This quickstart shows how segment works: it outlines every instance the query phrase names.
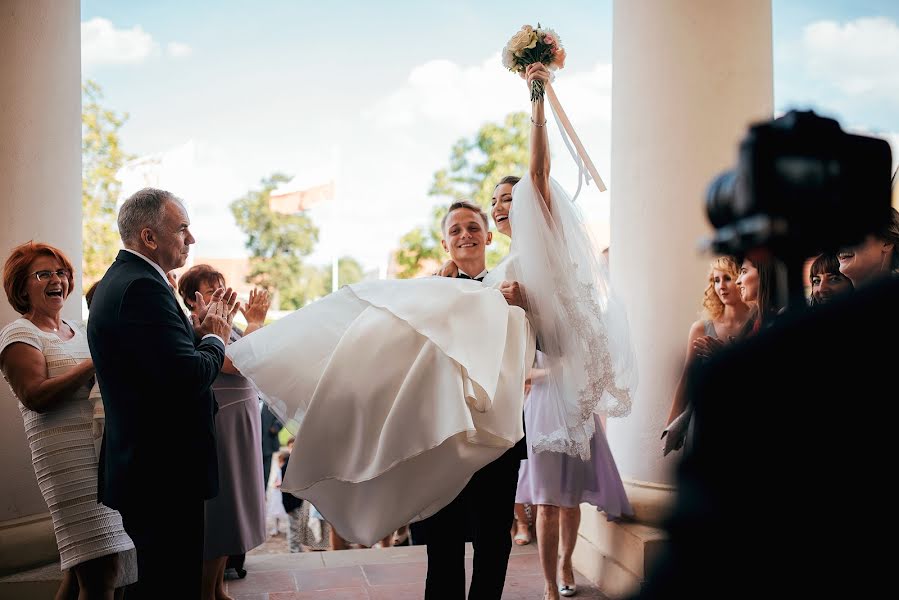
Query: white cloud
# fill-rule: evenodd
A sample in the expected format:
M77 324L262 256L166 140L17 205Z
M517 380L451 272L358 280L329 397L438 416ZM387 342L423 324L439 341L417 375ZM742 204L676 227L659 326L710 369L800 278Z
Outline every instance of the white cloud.
M170 57L179 58L190 56L193 51L192 47L187 44L179 42L170 42L167 46L167 53Z
M354 132L355 155L346 158L354 163L347 170L358 176L343 186L349 200L345 209L349 220L358 219L365 210L367 227L378 232L377 241L368 241L368 251L386 254L411 225L427 222L432 202L427 195L433 172L447 166L452 144L461 137L471 138L485 122L498 121L511 112L530 110L527 88L523 80L504 69L498 53L475 65L467 67L448 60L433 60L414 67L402 85L362 113L362 126ZM609 184L611 100L611 64L601 63L587 71L563 70L557 73L555 88L562 104L602 176ZM549 117L549 132L553 158L553 175L573 194L577 184L577 170L561 140L553 119ZM600 195L592 185L583 191L578 201L588 220L601 223L607 220L609 194ZM392 157L389 166L373 157ZM322 242L330 236L323 230ZM350 254L366 251L362 247ZM355 236L342 236L350 241Z
M150 58L161 54L160 44L138 24L129 29L119 29L108 19L97 17L81 23L81 47L82 63L87 69L94 66L138 64ZM169 42L166 46L166 56L173 58L183 58L191 55L193 50L190 45L180 42Z
M866 17L843 23L832 21L819 21L805 26L801 43L801 52L810 75L826 80L843 92L851 96L873 93L893 97L899 92L899 71L895 68L899 61L899 26L891 19L884 17Z
M130 29L118 29L107 19L96 17L88 21L81 23L81 46L82 62L84 66L130 64L139 63L160 52L158 44L149 33L145 32L140 26L136 25Z

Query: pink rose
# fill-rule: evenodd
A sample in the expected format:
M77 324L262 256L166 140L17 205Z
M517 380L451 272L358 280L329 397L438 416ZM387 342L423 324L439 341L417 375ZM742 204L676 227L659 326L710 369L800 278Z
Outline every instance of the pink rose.
M558 48L554 50L554 59L553 63L560 69L564 68L565 64L566 56L567 58L566 51L562 48Z
M555 42L553 36L547 34L544 38L544 42L549 45L553 45Z

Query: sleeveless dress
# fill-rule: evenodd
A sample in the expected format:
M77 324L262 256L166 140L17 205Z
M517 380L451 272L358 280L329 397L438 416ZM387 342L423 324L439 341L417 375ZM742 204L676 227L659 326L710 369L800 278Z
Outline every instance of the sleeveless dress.
M563 507L576 507L586 502L604 511L610 520L633 513L598 415L594 415L595 423L595 432L591 442L591 455L587 460L556 452L533 452L532 447L528 447L528 459L521 462L515 503L530 504L542 504ZM525 405L525 430L538 429L537 421L542 418L544 386L540 381L534 381ZM537 351L536 368L543 367L543 354Z
M296 438L292 460L288 464L282 490L311 502L345 539L370 546L402 525L431 516L454 499L474 473L500 456L524 436L522 419L524 378L534 355L534 337L523 309L508 306L497 286L512 276L513 260L508 258L482 282L436 277L412 280L374 281L348 286L228 346L228 354L237 368L259 388L264 398Z
M126 553L120 560L117 586L133 583L137 578L133 542L125 532L118 512L97 502L98 461L94 445L94 407L89 397L90 389L84 385L71 400L60 403L54 409L41 413L29 409L19 402L38 485L50 511L63 570L93 559L115 553ZM29 344L45 355L49 378L59 376L90 357L86 334L80 324L64 321L74 332L74 338L63 341L54 333L45 332L26 319L20 318L0 330L0 353L13 343Z

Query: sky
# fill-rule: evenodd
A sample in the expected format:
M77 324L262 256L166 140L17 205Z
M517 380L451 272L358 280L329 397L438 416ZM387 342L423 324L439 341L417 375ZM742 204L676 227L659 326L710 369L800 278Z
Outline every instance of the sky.
M244 256L244 236L234 223L227 205L276 171L296 177L290 186L300 188L335 179L337 201L309 212L322 233L312 263L325 264L335 255L352 255L370 269L382 269L403 232L427 223L435 199L427 195L435 170L447 166L451 145L460 138L472 136L481 124L530 107L525 84L500 66L499 49L523 23L541 19L559 33L569 57L554 86L602 176L609 185L611 93L611 0L573 0L552 4L522 0L416 2L401 0L312 2L308 1L160 0L139 3L110 0L82 0L82 77L100 83L107 107L130 115L121 132L124 149L140 158L121 175L126 193L149 184L167 188L187 201L200 258ZM884 136L899 144L899 3L887 0L773 0L775 112L807 107L840 120L845 128ZM550 128L554 177L573 190L577 174L555 130ZM611 193L600 194L591 186L578 201L587 218L601 225L607 219Z

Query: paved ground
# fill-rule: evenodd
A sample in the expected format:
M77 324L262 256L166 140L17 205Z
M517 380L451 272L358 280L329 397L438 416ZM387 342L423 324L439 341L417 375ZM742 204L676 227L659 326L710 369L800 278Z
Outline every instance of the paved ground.
M422 598L426 571L426 556L424 547L401 547L386 549L364 549L330 552L286 553L286 537L281 533L247 555L246 567L248 574L244 580L227 581L229 594L237 600L296 600L326 597L330 600L409 600ZM543 584L536 545L514 547L510 558L503 600L538 600L542 598ZM578 574L576 578L579 587L576 599L606 599L601 593L589 584ZM471 548L469 544L466 560L470 572Z

